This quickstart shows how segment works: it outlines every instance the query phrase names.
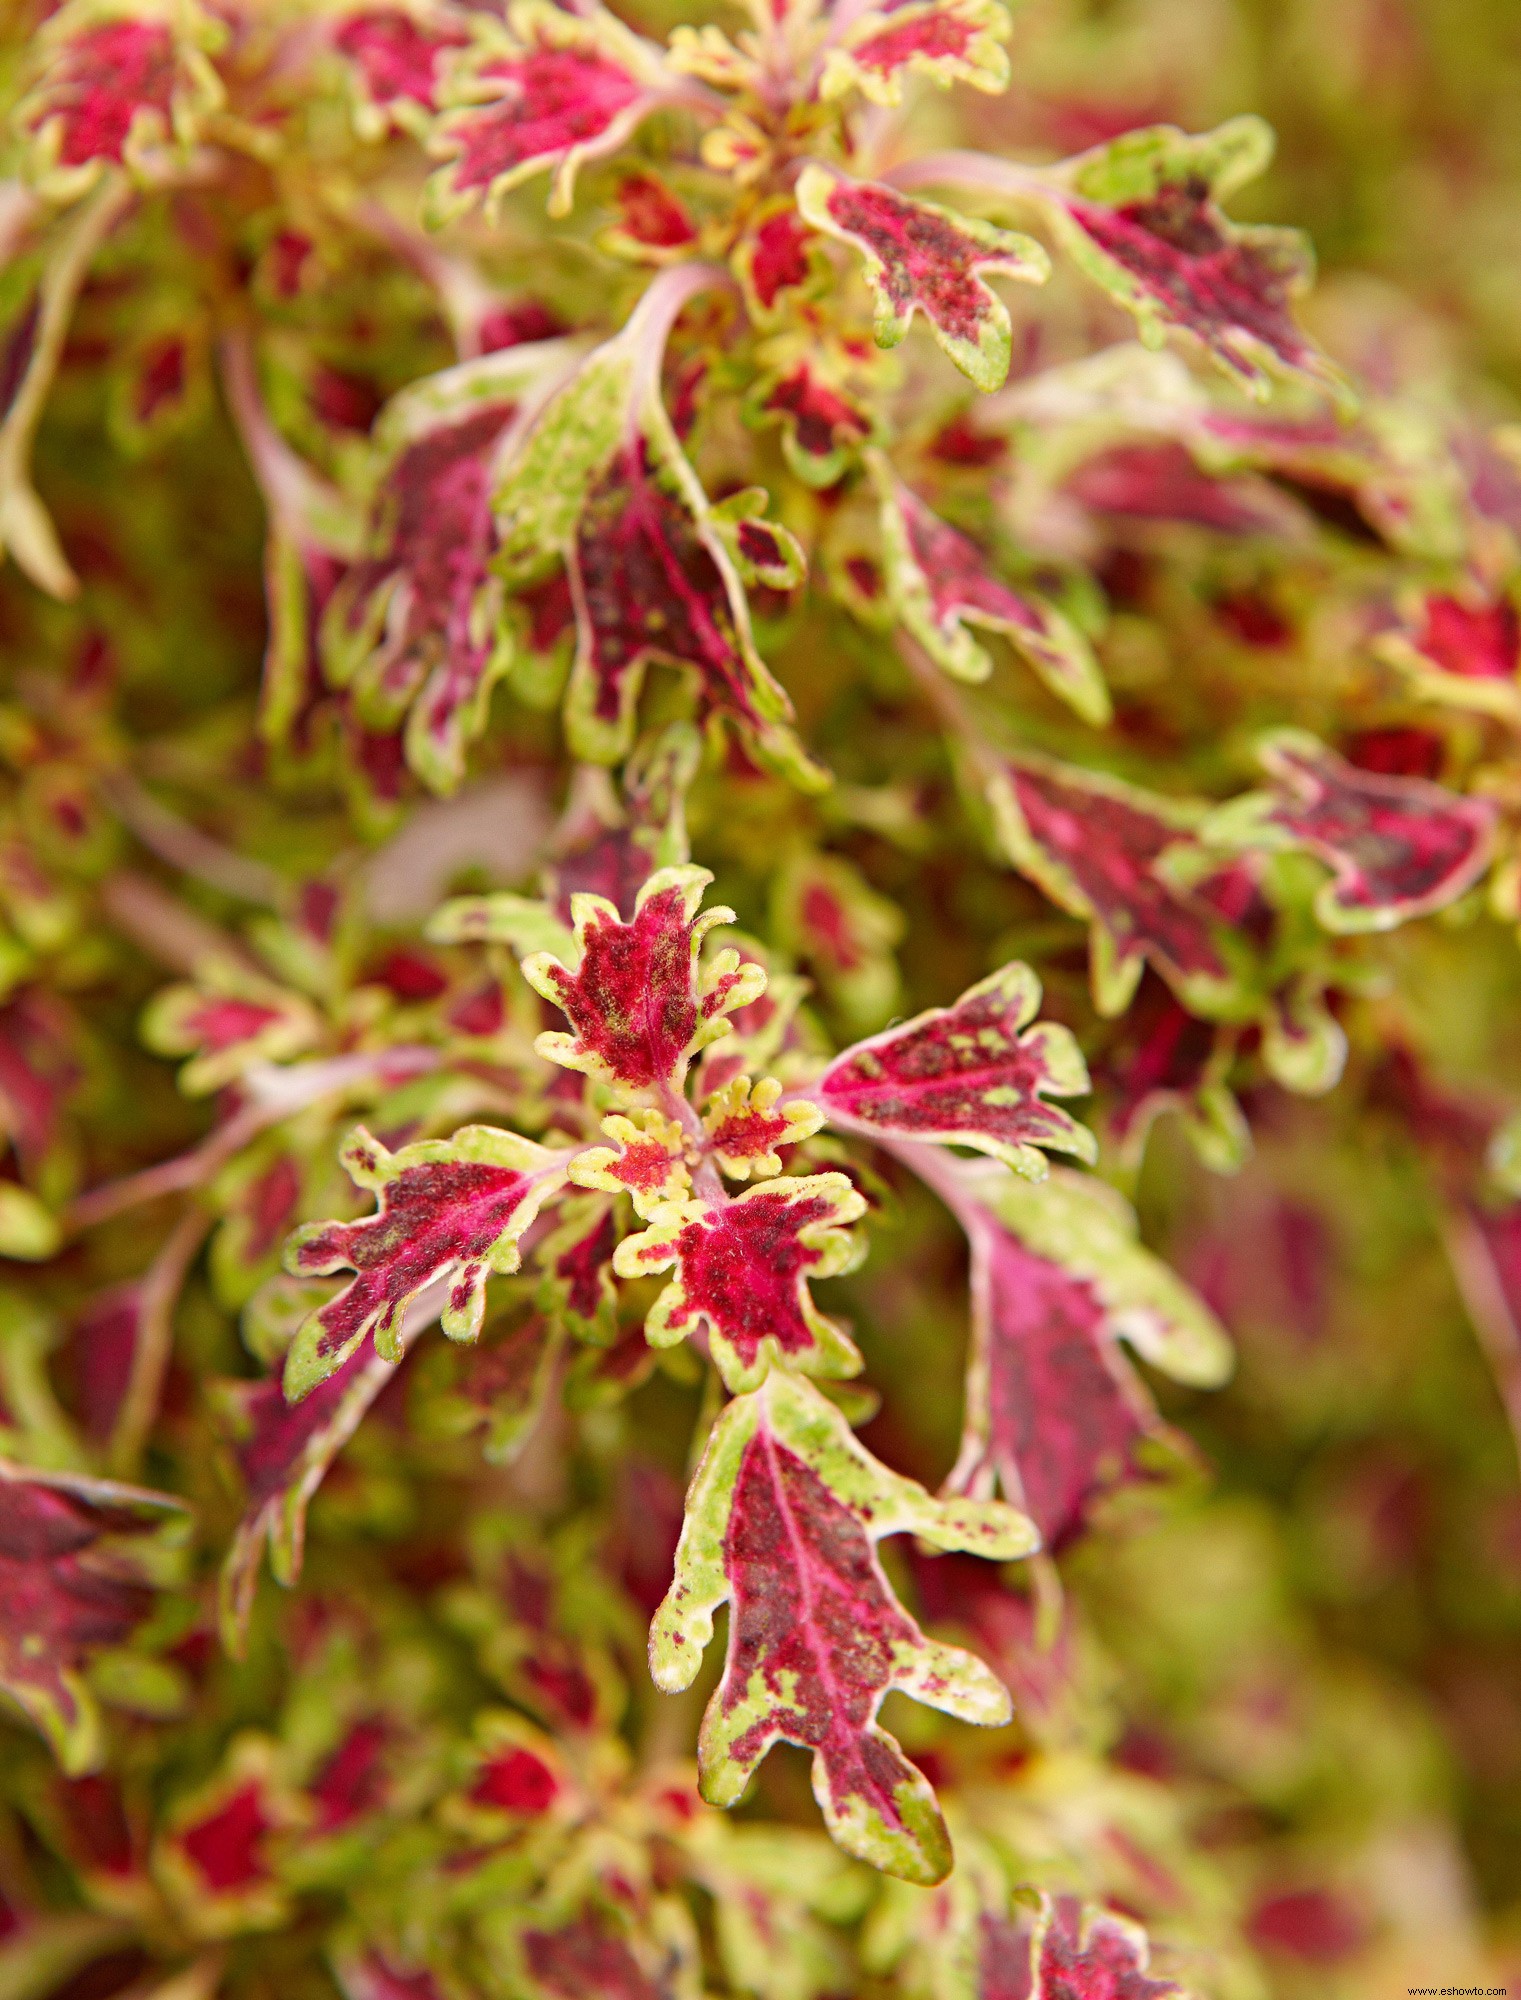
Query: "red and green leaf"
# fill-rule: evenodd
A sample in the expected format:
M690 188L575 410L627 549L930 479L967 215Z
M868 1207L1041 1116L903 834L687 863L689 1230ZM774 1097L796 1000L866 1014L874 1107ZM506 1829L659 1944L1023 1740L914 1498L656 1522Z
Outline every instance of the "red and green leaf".
M991 95L1006 89L1011 71L1004 45L1011 29L1007 9L996 0L902 0L857 17L827 53L819 93L827 101L856 88L872 103L888 107L900 104L905 76L921 75L945 89L960 82Z
M772 930L777 940L810 968L835 1008L848 1023L862 1029L873 1030L896 1013L901 987L894 949L903 937L904 921L900 908L869 885L858 866L842 854L800 848L774 879L772 890Z
M286 1397L296 1403L331 1376L372 1336L376 1353L390 1363L401 1358L405 1310L423 1292L440 1287L440 1322L450 1339L474 1340L481 1329L488 1275L516 1271L520 1260L519 1240L546 1201L564 1184L561 1159L513 1133L486 1126L468 1126L448 1140L420 1141L393 1153L359 1127L343 1148L342 1162L355 1184L376 1194L376 1214L356 1221L307 1224L292 1238L286 1253L287 1268L298 1277L321 1277L350 1269L355 1277L302 1324L287 1355L283 1378Z
M1111 719L1109 695L1091 646L1070 619L1037 592L1015 588L996 574L987 556L968 538L939 518L878 459L875 467L881 499L881 525L888 586L895 611L906 631L950 674L965 681L982 681L992 672L992 662L969 627L1002 633L1049 687L1083 719L1097 726Z
M654 1347L671 1346L705 1328L712 1356L729 1388L737 1392L755 1387L774 1362L822 1375L849 1376L860 1370L860 1358L844 1329L817 1310L809 1284L849 1268L853 1248L847 1227L864 1213L866 1203L842 1173L769 1180L729 1200L672 1202L644 1231L621 1242L613 1262L619 1275L629 1278L674 1268L675 1273L646 1319L646 1337Z
M1044 1097L1085 1095L1089 1087L1087 1069L1071 1032L1056 1023L1035 1023L1041 986L1028 967L1014 962L970 988L952 1007L932 1009L848 1049L827 1068L812 1093L833 1125L862 1134L968 1145L1003 1160L1016 1171L1036 1180L1048 1171L1041 1147L1092 1159L1096 1150L1092 1134Z
M593 482L578 527L569 565L580 636L567 704L568 727L585 754L609 762L628 741L645 669L653 660L695 671L704 705L734 717L764 740L784 711L778 691L755 652L733 552L666 459L662 464L649 440L631 440ZM785 566L778 530L768 531L777 548L756 568Z
M198 118L217 106L223 93L205 52L218 38L211 21L196 8L149 10L105 0L73 0L42 26L33 48L37 78L14 115L33 145L32 174L50 194L72 199L104 171L142 166L154 150L189 140Z
M546 1059L605 1080L629 1092L678 1090L693 1054L728 1031L727 1014L754 1001L765 988L762 968L725 949L701 967L702 942L713 927L733 921L733 912L720 907L697 915L710 875L705 869L688 866L659 870L642 885L629 923L602 897L584 893L574 896L575 957L569 965L550 953L536 953L524 961L523 973L536 990L567 1014L573 1032L541 1034L535 1046Z
M874 333L879 346L894 347L904 338L916 310L923 313L939 345L979 389L1000 388L1008 372L1012 339L1009 311L980 274L985 270L1039 284L1050 272L1046 253L1031 239L901 194L880 184L851 180L815 163L805 167L796 187L799 210L807 223L860 253L874 301Z
M492 508L498 459L515 420L566 364L569 350L550 341L487 356L412 385L381 414L376 433L384 461L365 553L333 595L322 623L328 676L339 686L351 685L359 716L371 728L394 729L405 716L407 761L434 790L449 793L463 778L467 747L481 733L492 687L511 661L501 590L491 568L499 546Z
M454 1438L483 1432L481 1451L488 1465L510 1464L520 1454L546 1404L561 1346L558 1330L549 1318L532 1313L515 1324L488 1327L480 1342L467 1347L439 1346L420 1358L413 1375L409 1416L422 1436Z
M736 553L742 522L712 509L659 397L659 361L671 322L694 287L690 266L681 265L656 278L620 334L597 349L549 402L506 468L495 502L506 576L514 584L541 579L555 558L565 563L575 614L578 640L564 714L573 750L594 763L617 763L632 748L638 699L650 662L659 661L693 673L702 709L731 718L764 760L811 788L823 781L790 732L791 705L757 653ZM744 518L767 539L755 572L796 564L790 537L745 506Z
M602 1131L613 1144L590 1148L576 1155L568 1167L569 1178L580 1187L616 1194L628 1194L638 1215L647 1219L661 1205L682 1199L691 1183L685 1157L687 1141L682 1125L657 1110L635 1111L632 1117L615 1114L603 1120Z
M817 237L807 228L791 198L780 197L760 210L739 242L731 257L753 319L763 325L772 324L799 295L806 296L819 281L822 262Z
M1489 800L1456 794L1428 780L1359 769L1304 732L1279 731L1264 739L1258 750L1273 789L1233 799L1210 816L1202 832L1211 841L1248 850L1303 849L1333 871L1315 898L1315 914L1325 929L1338 934L1383 931L1453 903L1481 878L1493 855L1498 812Z
M662 264L691 251L699 236L698 226L686 204L665 181L646 171L625 173L615 193L619 219L616 225L603 233L599 241L604 249L635 262Z
M224 1561L221 1579L221 1622L225 1641L233 1653L240 1653L245 1642L264 1546L268 1545L272 1572L279 1583L290 1588L299 1579L303 1560L307 1509L331 1466L397 1368L398 1362L357 1346L299 1402L290 1404L278 1378L220 1384L217 1397L246 1489L246 1509Z
M1152 1365L1186 1383L1216 1387L1230 1371L1230 1352L1223 1332L1206 1306L1158 1259L1138 1245L1135 1218L1122 1198L1101 1182L1064 1171L1038 1189L998 1167L968 1165L955 1169L965 1197L957 1209L968 1231L972 1254L973 1349L968 1378L966 1428L949 1489L986 1497L997 1488L1034 1518L1048 1544L1057 1546L1077 1530L1096 1495L1138 1471L1137 1446L1166 1432L1149 1396L1116 1347L1124 1338Z
M439 107L439 93L447 60L470 43L468 28L441 8L382 6L349 13L335 32L335 45L353 66L364 96L358 121L362 129L377 136L393 125L421 130Z
M612 1261L620 1235L613 1204L576 1197L563 1203L563 1222L540 1242L535 1255L541 1272L539 1299L541 1310L575 1339L605 1349L617 1343L618 1327Z
M691 1950L685 1913L670 1904L663 1906L680 1926L680 1935L644 1936L645 1927L627 1907L626 1895L603 1904L591 1901L573 1914L534 1911L518 1919L514 1943L520 1967L513 1988L531 2000L582 2000L594 1994L610 2000L666 2000L666 1996L693 1990L689 1979Z
M478 1716L474 1729L469 1770L459 1793L445 1802L443 1809L451 1825L481 1841L495 1843L551 1815L562 1818L582 1804L580 1790L552 1740L521 1717L496 1709Z
M808 486L825 489L835 484L876 431L876 421L842 356L818 341L802 343L783 336L769 358L771 364L747 398L746 411L752 424L781 426L784 457L793 473Z
M1193 137L1167 125L1130 132L1053 170L1049 206L1059 237L1081 268L1136 317L1142 341L1159 347L1170 328L1192 335L1253 394L1266 395L1272 374L1336 385L1340 379L1292 318L1290 301L1309 284L1313 259L1300 233L1275 227L1233 225L1222 213L1218 202L1262 171L1272 154L1272 132L1259 118L1243 115L1207 134Z
M1521 619L1509 595L1429 593L1416 597L1402 629L1380 635L1375 649L1408 677L1414 692L1425 698L1514 719L1521 715L1521 686L1516 678L1521 661Z
M475 49L452 74L450 96L458 106L439 125L436 147L448 160L430 182L429 197L434 218L444 220L485 199L489 214L505 193L542 170L552 173L550 212L557 216L569 213L579 165L617 150L673 86L661 68L659 53L599 6L589 5L570 16L543 0L513 0L506 30L479 22Z
M1226 1081L1235 1049L1236 1031L1191 1015L1157 979L1148 977L1122 1025L1122 1034L1095 1066L1095 1078L1106 1095L1107 1122L1122 1160L1133 1166L1140 1161L1152 1123L1167 1111L1177 1112L1199 1155L1215 1172L1233 1172L1240 1167L1252 1147L1249 1126Z
M1037 1543L1032 1523L997 1502L939 1501L871 1457L833 1406L798 1377L778 1368L760 1389L729 1404L715 1427L690 1490L673 1583L650 1628L651 1669L658 1686L675 1693L696 1678L719 1605L731 1605L725 1673L704 1718L698 1749L703 1794L712 1804L735 1805L772 1744L788 1740L813 1752L813 1787L831 1833L846 1850L912 1882L938 1882L951 1868L950 1843L932 1788L876 1720L883 1697L894 1688L969 1722L999 1725L1011 1713L1007 1690L971 1654L927 1640L893 1595L873 1546L885 1534L914 1533L937 1545L1004 1560L1030 1553Z
M982 1964L986 1983L979 1989L993 2000L1003 1992L1028 1995L1028 2000L1185 2000L1184 1990L1171 1980L1149 1976L1149 1941L1139 1925L1109 1910L1083 1904L1076 1896L1041 1893L1039 1911L987 1927Z
M1191 1008L1214 1014L1231 1005L1240 982L1241 940L1231 938L1218 913L1172 870L1179 856L1193 864L1203 856L1196 834L1208 811L1204 804L1154 795L1102 774L1030 758L1010 759L990 790L1001 837L1012 862L1061 907L1090 922L1090 975L1096 1006L1105 1015L1125 1011L1148 960Z
M37 1471L0 1460L0 1686L47 1737L65 1769L74 1773L93 1767L101 1752L100 1718L86 1677L93 1657L125 1645L154 1608L153 1566L148 1557L153 1531L184 1509L172 1496L82 1476Z
M752 1086L749 1076L737 1075L713 1093L704 1107L705 1152L730 1179L768 1178L781 1173L784 1164L779 1149L800 1143L819 1130L825 1118L820 1108L803 1097L782 1102L783 1085L774 1078L764 1078Z
M322 1031L317 1013L303 997L250 973L230 968L225 973L209 972L199 983L175 985L160 992L143 1015L143 1037L149 1047L162 1054L189 1057L180 1074L181 1087L190 1094L204 1095L237 1080L254 1064L282 1062L312 1050Z
M283 1927L290 1919L290 1903L277 1866L277 1845L301 1818L301 1806L278 1776L276 1745L267 1738L247 1733L235 1737L221 1768L210 1780L176 1803L153 1851L153 1870L192 1935L214 1938Z
M215 1194L224 1216L211 1242L210 1264L213 1283L219 1302L230 1309L240 1308L263 1281L277 1270L284 1238L297 1219L305 1178L299 1157L283 1147L275 1151L255 1150L241 1158L215 1186Z

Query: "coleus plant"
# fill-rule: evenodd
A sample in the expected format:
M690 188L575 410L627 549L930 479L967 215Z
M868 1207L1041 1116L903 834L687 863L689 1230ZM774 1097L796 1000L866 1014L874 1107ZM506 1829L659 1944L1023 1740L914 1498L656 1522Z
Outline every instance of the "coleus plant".
M1401 1147L1400 1243L1431 1222L1519 1433L1515 1052L1466 1015L1447 1076L1434 992L1514 994L1521 482L1513 437L1403 381L1384 328L1328 313L1322 345L1295 316L1312 268L1303 237L1225 213L1273 150L1255 115L1201 131L1128 114L1055 159L1002 0L766 0L699 23L546 0L63 0L5 42L6 178L0 186L0 760L0 1257L0 1690L0 1985L8 1994L262 1991L277 1978L363 2000L538 1995L1252 2000L1286 1960L1382 1966L1375 1861L1335 1849L1310 1752L1354 1763L1309 1616L1263 1622L1319 1547L1380 1552L1405 1520L1396 1447L1318 1488L1296 1459L1343 1433L1328 1245ZM1313 1519L1244 1609L1242 1489L1306 1486ZM1370 1726L1363 1817L1397 1822L1419 1787ZM1258 1335L1276 1310L1300 1329L1281 1390ZM1395 1252L1342 1260L1373 1287Z

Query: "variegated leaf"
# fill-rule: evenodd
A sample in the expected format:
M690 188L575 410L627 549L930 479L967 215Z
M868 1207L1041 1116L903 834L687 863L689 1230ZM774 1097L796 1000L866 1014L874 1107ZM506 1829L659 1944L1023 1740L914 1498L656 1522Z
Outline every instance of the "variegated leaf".
M901 100L905 75L922 75L943 88L962 82L989 95L1007 88L1011 68L1003 45L1011 31L1008 10L996 0L900 0L900 4L873 9L855 18L826 56L819 92L827 100L857 88L873 104L895 107Z
M1012 759L989 790L1003 843L1011 861L1061 907L1090 922L1090 979L1100 1013L1123 1013L1149 960L1190 1007L1212 1014L1230 1010L1240 987L1244 940L1232 936L1218 912L1169 865L1182 856L1196 881L1204 854L1197 833L1209 809L1200 802L1153 795L1103 774L1026 757Z
M764 1078L752 1086L749 1076L737 1075L712 1094L704 1108L705 1151L728 1177L739 1180L768 1178L783 1171L779 1148L792 1146L813 1135L824 1122L822 1110L805 1099L782 1100L782 1085L775 1078Z
M699 965L703 941L711 928L733 921L733 912L719 907L698 915L704 890L713 877L704 869L688 866L658 870L641 887L632 920L625 923L614 906L599 896L581 893L572 898L575 927L575 957L569 965L549 953L537 953L524 960L524 977L569 1018L573 1032L541 1034L536 1047L548 1060L604 1079L631 1093L679 1088L693 1054L727 1031L726 1015L756 999L764 989L764 971L730 949Z
M77 1773L96 1764L102 1749L99 1713L85 1676L92 1657L128 1641L153 1608L153 1566L144 1561L152 1531L184 1508L173 1496L82 1476L34 1470L0 1460L0 1686L48 1738L65 1769Z
M1490 800L1456 794L1428 780L1359 769L1304 732L1279 731L1262 740L1258 754L1272 781L1272 790L1244 795L1213 812L1201 831L1211 841L1248 850L1303 849L1325 863L1333 873L1316 894L1315 913L1326 930L1337 933L1384 931L1448 905L1471 888L1485 872L1493 855L1498 812Z
M617 150L671 88L656 50L599 5L588 4L572 16L543 0L513 0L505 29L478 18L476 46L451 76L450 97L459 108L446 113L438 131L437 148L448 159L429 185L430 212L442 221L484 199L490 213L509 190L542 170L551 172L550 212L558 216L569 212L579 165Z
M730 1604L728 1652L723 1680L709 1704L698 1745L703 1794L714 1804L734 1805L772 1744L789 1740L813 1752L813 1786L831 1833L846 1850L910 1881L938 1882L951 1866L950 1843L932 1789L876 1720L881 1700L894 1687L970 1722L997 1725L1011 1713L1007 1690L979 1660L958 1649L928 1641L894 1597L872 1545L885 1534L912 1532L936 1544L1003 1560L1031 1553L1038 1539L1029 1520L996 1502L938 1501L870 1456L833 1405L790 1371L773 1370L763 1387L732 1402L717 1422L692 1485L672 1585L650 1628L651 1669L660 1688L678 1692L696 1678L719 1605Z
M950 1008L935 1008L848 1049L827 1068L813 1092L832 1124L865 1134L964 1144L995 1156L1032 1180L1047 1172L1042 1147L1093 1159L1096 1150L1092 1134L1043 1097L1083 1095L1089 1088L1087 1070L1071 1032L1056 1023L1033 1024L1040 1004L1040 984L1028 967L1015 962L974 985Z
M1190 136L1166 124L1130 132L1069 161L1052 173L1048 207L1060 238L1081 268L1135 316L1143 342L1159 347L1169 327L1192 335L1253 394L1266 396L1273 374L1341 387L1341 377L1294 322L1289 304L1308 285L1314 264L1307 241L1297 230L1230 224L1217 204L1264 169L1274 148L1271 130L1258 117L1241 116L1204 135Z
M979 389L1000 388L1009 370L1011 325L1008 309L979 274L988 271L1034 283L1043 282L1050 270L1045 252L1031 239L905 195L875 183L856 181L810 163L798 178L798 209L810 226L848 245L862 256L875 307L875 336L880 346L894 347L904 338L915 311L923 312L939 345Z
M757 653L735 551L741 523L713 511L658 394L660 358L671 322L693 288L692 267L683 264L655 279L622 331L593 352L543 410L504 469L495 502L505 573L513 584L534 581L558 557L568 574L578 636L566 706L567 730L576 753L599 764L619 761L632 747L638 698L650 663L657 660L694 673L702 708L732 718L761 757L806 787L824 781L789 729L791 705ZM795 561L783 531L767 524L757 572Z
M970 682L983 681L993 669L986 650L973 638L970 626L1003 634L1050 689L1085 720L1097 727L1111 719L1110 698L1091 646L1070 619L1036 591L1015 588L997 574L991 562L970 539L939 518L878 459L875 468L881 500L881 527L889 593L902 626L951 675Z
M810 1281L835 1275L848 1267L853 1250L846 1228L864 1213L865 1202L843 1174L769 1180L731 1199L678 1201L655 1211L649 1228L620 1242L614 1268L625 1278L674 1268L675 1274L646 1319L646 1336L653 1346L671 1346L705 1327L713 1359L731 1390L752 1389L776 1360L811 1373L849 1377L860 1369L860 1358L844 1330L817 1310L811 1296Z
M969 1371L965 1435L948 1488L985 1496L996 1488L1032 1515L1048 1544L1058 1546L1075 1532L1094 1496L1135 1471L1133 1453L1140 1440L1165 1433L1152 1401L1116 1348L1122 1338L1162 1371L1197 1386L1217 1386L1229 1372L1232 1357L1223 1331L1208 1308L1162 1262L1138 1244L1135 1219L1123 1199L1101 1182L1063 1171L1037 1190L999 1166L967 1165L955 1169L965 1199L958 1211L968 1230L972 1253L973 1352Z
M520 1261L519 1240L544 1203L564 1184L563 1160L513 1133L486 1126L468 1126L448 1140L420 1141L393 1153L359 1127L343 1147L343 1165L357 1185L377 1194L377 1212L356 1222L308 1223L292 1238L286 1252L287 1269L302 1277L320 1277L350 1269L356 1276L303 1323L288 1351L283 1378L286 1397L296 1403L329 1377L372 1335L377 1355L392 1363L400 1358L403 1318L408 1304L438 1280L446 1286L439 1319L450 1338L473 1340L481 1329L488 1275L515 1271Z

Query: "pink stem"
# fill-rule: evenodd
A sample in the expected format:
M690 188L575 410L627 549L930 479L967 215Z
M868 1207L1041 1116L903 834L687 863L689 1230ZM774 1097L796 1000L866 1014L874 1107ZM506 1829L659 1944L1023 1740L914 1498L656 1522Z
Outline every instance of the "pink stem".
M1511 1429L1519 1463L1521 1459L1521 1334L1489 1247L1477 1222L1464 1208L1451 1211L1443 1228L1447 1249L1461 1295L1493 1377Z
M1039 170L983 153L963 149L922 155L888 170L882 177L897 188L908 190L929 185L950 183L981 188L994 193L1034 199L1051 195L1051 181Z
M284 882L275 870L228 849L160 804L124 770L104 776L100 787L120 819L142 844L173 868L234 899L277 908L284 900Z
M153 1199L201 1187L261 1132L328 1096L362 1082L394 1083L439 1066L440 1052L420 1045L398 1045L382 1052L351 1055L253 1072L245 1081L254 1097L197 1147L175 1158L86 1192L72 1203L65 1218L68 1229L76 1233Z
M214 1219L208 1211L196 1205L180 1217L146 1273L138 1290L135 1337L128 1383L117 1413L108 1450L108 1467L115 1476L133 1474L157 1416L173 1344L174 1313L189 1269Z
M271 420L260 393L252 345L247 332L239 328L225 335L219 349L221 374L228 405L272 521L294 540L309 543L312 539L311 522L313 514L325 507L333 512L342 508L342 497L283 440Z
M685 305L699 292L720 285L736 288L732 275L723 267L701 261L675 265L657 276L644 292L618 339L626 339L636 352L628 412L628 434L637 433L641 412L659 393L660 371L669 334Z

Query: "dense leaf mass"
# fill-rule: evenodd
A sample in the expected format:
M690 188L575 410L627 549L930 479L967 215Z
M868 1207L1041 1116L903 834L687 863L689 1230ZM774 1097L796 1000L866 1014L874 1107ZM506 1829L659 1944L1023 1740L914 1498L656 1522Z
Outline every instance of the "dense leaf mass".
M0 2000L1339 2000L1516 1986L1521 1884L1521 458L1513 125L1521 58L1504 4L880 0L16 0L0 17Z

